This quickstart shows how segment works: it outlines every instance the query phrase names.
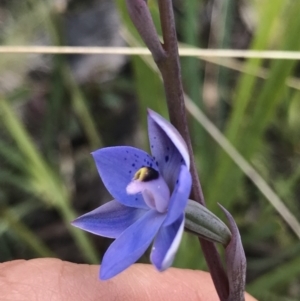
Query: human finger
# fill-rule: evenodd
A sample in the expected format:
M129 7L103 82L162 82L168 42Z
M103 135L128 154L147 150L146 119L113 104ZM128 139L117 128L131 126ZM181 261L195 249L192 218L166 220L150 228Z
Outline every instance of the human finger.
M76 264L55 259L35 259L27 261L14 261L0 264L0 282L1 300L19 301L20 300L41 300L76 301L96 300L149 301L151 300L162 301L168 300L173 301L189 300L194 301L217 301L219 300L209 274L205 272L171 268L162 273L157 272L151 265L136 264L112 279L105 281L98 280L99 266L83 264ZM246 295L246 301L256 301L253 297Z

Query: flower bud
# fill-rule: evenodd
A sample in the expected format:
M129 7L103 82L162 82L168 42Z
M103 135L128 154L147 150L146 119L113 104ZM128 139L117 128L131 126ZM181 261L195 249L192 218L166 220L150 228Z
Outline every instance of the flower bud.
M231 233L227 226L215 215L204 206L190 199L187 206L185 210L185 219L186 217L185 225L185 229L194 234L204 239L214 242L220 243L225 246L230 242L231 238Z

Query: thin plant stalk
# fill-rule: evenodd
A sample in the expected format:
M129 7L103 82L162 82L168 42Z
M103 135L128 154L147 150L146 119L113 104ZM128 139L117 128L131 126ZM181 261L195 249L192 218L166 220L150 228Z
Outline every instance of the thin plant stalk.
M185 109L183 89L180 73L180 64L178 50L178 45L175 28L175 24L172 4L172 0L159 0L159 6L164 43L163 46L167 54L166 58L158 63L158 66L161 72L163 78L170 119L172 123L179 131L186 141L189 151L191 159L191 172L193 180L192 196L194 200L205 206L205 201L196 166L194 159L191 141L189 133ZM214 282L216 289L221 300L225 300L228 296L229 290L227 278L221 262L220 256L214 244L205 240L200 238L200 243Z
M172 0L160 0L158 1L163 39L163 45L160 41L147 6L147 2L143 0L127 0L127 4L128 10L133 22L138 30L141 36L151 52L156 63L162 75L165 91L170 120L185 140L188 148L191 160L191 173L193 181L192 194L192 199L205 206L205 202L193 154L192 146L188 128L184 100L184 96L182 83L177 40L173 10L172 4ZM201 246L219 296L222 301L228 300L229 292L229 282L222 265L220 256L214 244L210 242L200 239Z

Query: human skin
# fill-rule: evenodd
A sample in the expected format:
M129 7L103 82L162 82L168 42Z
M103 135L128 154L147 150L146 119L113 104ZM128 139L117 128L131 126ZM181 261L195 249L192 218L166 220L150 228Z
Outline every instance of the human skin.
M76 264L55 259L36 259L32 260L17 260L0 264L0 301L30 301L34 300L39 301L49 300L56 301L98 301L102 300L107 301L113 300L132 301L146 301L150 300L161 301L217 301L219 300L214 288L210 275L205 272L171 268L162 273L157 272L151 265L136 264L112 279L105 281L98 280L99 267L94 265ZM246 301L255 301L256 299L246 294Z

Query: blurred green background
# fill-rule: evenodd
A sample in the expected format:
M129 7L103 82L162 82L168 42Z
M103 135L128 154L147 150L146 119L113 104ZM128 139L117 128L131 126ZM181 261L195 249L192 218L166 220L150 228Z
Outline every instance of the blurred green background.
M111 199L97 173L89 152L104 146L127 145L148 149L146 129L146 108L150 107L167 118L163 87L150 57L111 55L86 55L0 54L0 262L20 258L55 257L76 262L99 263L111 240L90 235L70 226L71 220ZM185 92L195 107L188 114L196 159L208 207L224 220L217 201L230 211L238 223L248 261L247 290L260 300L300 300L300 234L298 221L300 217L300 91L300 64L295 60L238 59L206 58L189 57L181 59ZM182 47L266 50L300 50L300 1L280 0L187 0L174 0L178 37ZM143 46L128 17L123 0L99 0L95 1L69 0L42 1L34 0L1 0L0 5L0 45ZM181 268L207 269L196 238L185 234L174 265ZM156 1L149 0L149 5L159 32L159 19ZM193 117L200 109L208 117L209 127ZM290 213L284 221L280 214L284 211ZM236 151L246 160L237 162L237 158ZM148 262L147 254L141 261ZM230 141L232 147L224 150Z

